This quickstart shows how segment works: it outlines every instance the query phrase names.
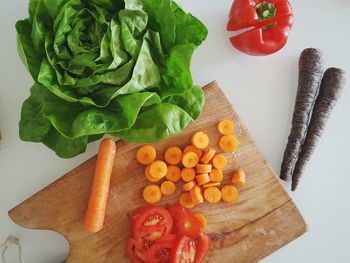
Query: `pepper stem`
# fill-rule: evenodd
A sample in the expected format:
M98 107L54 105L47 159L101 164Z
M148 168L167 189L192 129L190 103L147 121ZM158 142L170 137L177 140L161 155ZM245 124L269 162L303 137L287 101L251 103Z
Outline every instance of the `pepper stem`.
M264 20L269 19L274 17L276 13L276 9L272 3L266 2L262 2L255 6L255 8L257 13L260 20Z

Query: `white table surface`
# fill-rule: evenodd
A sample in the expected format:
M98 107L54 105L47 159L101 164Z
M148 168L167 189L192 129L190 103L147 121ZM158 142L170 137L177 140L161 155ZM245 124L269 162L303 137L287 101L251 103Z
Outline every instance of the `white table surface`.
M194 80L202 86L214 79L218 80L250 131L258 145L274 169L278 171L289 131L297 84L297 62L300 52L307 47L316 47L324 50L327 66L340 66L350 73L350 37L349 22L350 4L348 0L292 1L295 15L295 23L288 43L284 49L274 55L263 57L250 57L240 53L232 48L227 40L229 35L225 30L227 15L232 1L224 0L180 0L179 4L202 20L209 29L209 35L207 40L194 56L192 65ZM52 232L23 229L12 222L7 215L7 211L39 190L96 153L98 143L92 143L84 154L69 160L60 159L51 151L42 145L23 142L18 138L18 126L21 104L28 96L32 80L17 56L14 25L16 20L27 17L27 0L2 0L0 12L0 123L3 139L0 144L0 244L10 233L20 237L24 248L24 258L27 263L62 262L68 252L68 245L63 237ZM350 262L350 229L349 225L350 211L350 176L348 164L350 155L349 134L350 94L348 85L330 119L324 135L307 169L299 189L291 195L304 216L310 228L306 234L284 247L267 258L263 262L277 263L312 262L330 262L343 263ZM15 248L10 248L7 254L8 263L18 262Z

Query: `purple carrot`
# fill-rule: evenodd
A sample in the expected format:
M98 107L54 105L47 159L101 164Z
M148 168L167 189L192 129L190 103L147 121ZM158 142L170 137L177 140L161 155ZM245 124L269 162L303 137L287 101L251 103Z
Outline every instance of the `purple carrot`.
M320 87L319 94L316 100L313 110L309 126L305 140L303 144L297 161L295 167L293 174L292 181L292 191L296 190L306 166L312 155L319 140L322 135L327 122L334 107L336 103L340 96L342 90L345 84L345 72L338 68L330 68L325 71Z
M296 97L292 122L292 127L288 138L288 142L284 153L283 160L281 165L280 178L286 181L290 180L292 176L295 164L297 161L301 147L305 139L313 106L315 102L324 69L323 62L323 55L319 49L307 48L301 54L299 60L299 67L298 88Z

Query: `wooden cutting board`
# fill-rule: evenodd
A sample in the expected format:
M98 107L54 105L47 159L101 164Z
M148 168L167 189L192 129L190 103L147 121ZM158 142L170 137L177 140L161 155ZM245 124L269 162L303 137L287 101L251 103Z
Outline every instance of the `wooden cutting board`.
M235 124L235 133L240 142L239 149L233 154L227 154L229 165L224 170L225 180L228 184L233 170L242 167L246 172L247 184L239 189L240 194L237 202L233 204L221 202L217 204L200 204L194 210L203 212L208 220L207 233L214 239L214 247L207 262L256 262L293 240L307 231L307 225L290 197L285 191L279 182L274 172L256 146L248 132L217 83L213 82L205 87L206 101L204 109L198 121L186 129L179 135L154 144L161 159L165 148L172 146L187 146L190 136L196 131L202 130L208 134L211 140L211 146L216 148L219 137L217 130L217 122L224 118L232 119ZM83 232L83 222L95 165L96 156L90 159L14 208L9 213L10 217L19 225L27 228L52 230L64 235L70 245L70 250L67 262L81 263L128 262L125 253L125 245L129 235L128 217L133 210L140 206L145 205L141 196L143 186L148 184L143 175L144 167L138 164L135 159L135 153L140 144L120 142L117 145L117 155L112 176L110 192L104 229L96 234L88 234ZM178 187L178 193L172 197L162 198L161 205L176 203L180 187Z

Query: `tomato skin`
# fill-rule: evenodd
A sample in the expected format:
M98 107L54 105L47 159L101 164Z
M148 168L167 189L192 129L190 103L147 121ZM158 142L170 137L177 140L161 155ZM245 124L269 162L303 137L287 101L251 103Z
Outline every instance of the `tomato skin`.
M173 219L174 223L174 233L179 236L187 236L194 239L195 238L200 234L201 230L201 225L199 221L189 210L185 208L180 205L174 205L168 209Z
M229 20L227 26L227 31L235 31L251 27L262 27L272 23L276 19L290 15L293 13L292 8L290 4L287 0L234 0L229 15ZM272 4L276 9L276 13L274 18L267 19L263 20L259 19L259 16L255 9L258 4L263 2L267 2Z
M127 247L126 249L128 257L131 261L133 263L141 263L145 262L146 256L146 254L142 249L140 242L134 238L130 238L127 243Z
M165 235L157 239L154 245L147 251L146 258L146 262L149 263L160 263L169 262L170 258L170 255L174 246L174 244L176 240L176 235L170 234L169 235Z
M235 31L245 29L253 28L230 38L230 41L233 46L240 51L249 55L256 56L260 56L272 54L283 48L287 42L293 23L293 13L292 8L288 0L235 0L232 5L230 13L230 17L227 26L227 31ZM267 5L270 9L267 17L260 10L266 11Z
M144 207L137 210L136 214L132 217L132 232L133 236L137 239L145 239L154 240L163 235L171 233L173 225L173 221L171 216L169 212L165 209L160 207L152 206L147 206L149 207ZM154 237L153 234L157 234Z
M269 29L259 28L255 28L238 35L230 38L230 41L233 46L240 51L249 55L255 56L259 56L272 54L278 51L284 47L287 42L293 20L293 16L288 16L279 20L276 25Z
M210 237L202 233L201 233L198 238L196 244L196 252L194 260L194 263L201 263L205 258L208 254L212 247L212 241Z

